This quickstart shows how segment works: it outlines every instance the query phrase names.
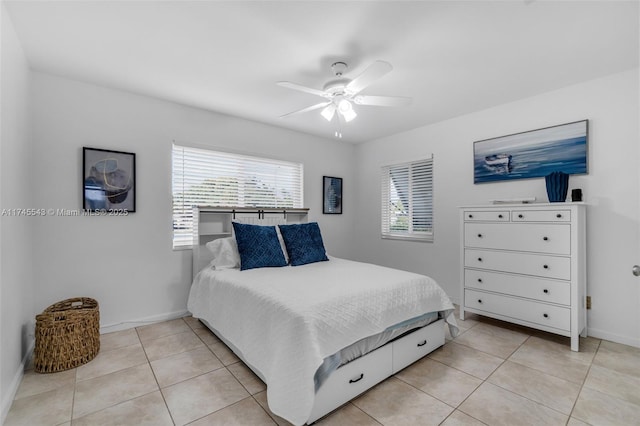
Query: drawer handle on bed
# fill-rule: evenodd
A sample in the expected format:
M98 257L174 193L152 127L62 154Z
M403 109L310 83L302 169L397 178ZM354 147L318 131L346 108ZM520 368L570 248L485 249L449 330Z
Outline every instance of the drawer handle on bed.
M417 344L417 347L421 347L427 344L427 340L426 339L421 342Z
M355 383L363 379L364 374L362 372L359 377L356 379L351 379L350 378L349 383Z

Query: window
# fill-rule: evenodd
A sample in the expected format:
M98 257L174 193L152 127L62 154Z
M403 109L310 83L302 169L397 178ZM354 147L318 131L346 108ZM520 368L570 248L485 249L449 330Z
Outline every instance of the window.
M383 166L381 172L382 224L382 238L433 241L433 157L413 162Z
M192 231L194 206L247 207L303 208L303 164L181 146L173 144L172 155L173 232L173 248L190 247L193 243Z

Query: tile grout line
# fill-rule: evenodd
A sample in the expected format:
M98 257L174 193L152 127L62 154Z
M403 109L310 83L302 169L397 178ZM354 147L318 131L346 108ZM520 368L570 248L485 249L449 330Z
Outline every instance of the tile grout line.
M487 382L492 385L504 390L510 392L545 408L549 409L567 417L567 424L572 417L572 414L585 382L598 350L601 343L601 339L598 343L598 348L590 362L586 373L571 409L570 413L566 414L561 412L555 408L546 405L521 394L494 383L488 381L501 366L508 361L533 370L538 371L544 374L548 374L553 377L567 381L567 382L577 384L576 382L573 382L564 378L553 375L533 367L518 363L519 362L510 360L511 356L530 339L534 335L529 335L525 341L504 360L483 382L483 384ZM475 389L469 396L475 392ZM586 423L586 421L578 419Z
M478 421L483 424L485 423L469 414L459 409L460 406L492 375L489 375L486 379L482 379L469 373L452 366L446 364L436 359L430 357L431 353L436 352L433 351L421 359L429 358L429 360L440 364L466 375L476 379L481 380L481 383L460 402L457 406L453 406L448 403L429 393L412 385L401 378L397 377L397 373L392 376L413 388L454 409L439 424L443 424L454 413L458 411ZM437 350L448 344L454 343L458 337L480 324L479 321L450 340L446 341L444 345L436 349ZM485 352L460 343L460 345L484 353ZM505 358L503 361L494 371L495 372L506 360ZM499 358L492 354L486 354ZM410 368L412 364L405 368ZM523 342L518 348L525 343ZM528 340L529 335L525 341Z
M202 417L191 420L187 425L220 411L237 404L251 397L262 408L249 391L232 372L217 356L210 347L210 346L206 344L202 338L188 322L182 317L183 320L189 328L192 333L202 342L204 346L220 364L222 367L214 369L180 381L167 386L168 387L174 386L205 375L217 370L225 369L242 387L247 392L248 396L236 402L206 414ZM147 358L148 362L156 380L157 385L174 425L177 425L170 410L161 388L154 370L151 366L151 361ZM185 351L174 355L182 354L191 351ZM228 365L233 365L239 362L235 362ZM180 334L181 333L175 333L171 335ZM141 343L144 350L144 344ZM146 349L145 351L145 357L146 355Z
M166 409L173 424L175 426L176 422L166 400L166 399L158 381L156 373L152 366L146 351L145 347L140 338L140 335L136 326L135 330L146 359L147 359L147 363L153 375L156 382L157 387Z
M523 342L518 345L518 347L511 352L508 357L504 358L500 365L494 369L490 375L485 379L481 379L482 383L473 390L454 410L458 410L463 413L479 421L480 420L465 412L458 409L462 404L477 391L477 389L485 383L488 383L506 391L510 392L536 404L543 407L554 411L564 416L567 416L567 422L571 419L571 415L583 386L586 381L586 378L595 358L595 354L590 363L589 368L586 375L582 382L582 384L575 401L569 414L565 414L554 408L546 405L540 402L534 400L526 396L505 388L497 384L490 382L489 380L495 373L498 369L508 361L519 365L523 365L521 364L510 360L511 356L525 344L533 335L531 334L527 334L527 338ZM470 348L489 355L496 356L470 346L466 345L463 343L457 343L463 346ZM441 363L449 367L473 377L479 378L468 373L443 363ZM539 371L538 369L524 365L524 367ZM475 324L474 326L469 328L465 332L470 330L479 324ZM456 338L463 334L464 333L460 333ZM450 341L453 342L456 340L455 338ZM433 361L440 362L440 361L433 359ZM573 382L567 380L568 382L573 383ZM446 404L446 402L442 401L441 402ZM598 346L599 348L600 343L599 341ZM541 373L549 374L545 372ZM567 379L559 378L565 380Z
M77 366L74 370L73 394L71 406L71 410L69 418L69 424L72 425L73 423L73 416L75 404L76 394L78 381L77 378Z
M487 383L488 379L509 359L507 358L502 360L502 361L486 378L482 379L472 375L471 376L479 379L483 381L472 391L469 395L460 402L456 408L456 409L468 416L484 424L487 424L471 414L464 411L460 408L464 403L466 401L484 384ZM529 341L529 335L522 344L518 346L518 348L524 344L528 339ZM463 346L470 347L465 345L461 344ZM479 351L483 353L487 352ZM478 349L472 348L476 350ZM461 370L455 369L461 371ZM468 374L470 373L465 373Z
M580 386L577 397L572 406L570 414L569 419L571 419L575 409L577 403L583 390L590 372L596 357L599 351L602 344L601 338L598 343L597 347L592 358L584 378ZM585 420L575 417L577 419L587 424L591 424Z
M81 380L81 382L84 382L102 377L132 368L144 365L148 365L156 381L158 389L117 403L106 407L104 407L99 410L87 413L80 417L74 419L72 410L71 423L74 421L93 414L98 413L107 409L115 407L119 405L148 395L154 392L159 391L164 401L164 396L163 396L158 382L143 345L140 339L136 328L134 328L139 341L139 343L145 355L146 362L145 362L108 373L102 375ZM75 395L78 382L77 379L77 367L76 370L76 381L74 385L74 405L75 403ZM167 409L174 425L173 419L170 410ZM109 352L122 348L115 348L105 352ZM123 346L125 347L134 346L137 344Z
M253 394L250 394L250 396L253 400L263 411L272 421L276 426L278 425L277 421L273 418L271 414L259 403Z

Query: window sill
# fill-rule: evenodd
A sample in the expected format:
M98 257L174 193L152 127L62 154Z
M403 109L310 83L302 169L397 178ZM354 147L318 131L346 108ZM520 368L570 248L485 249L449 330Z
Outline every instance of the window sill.
M381 239L398 240L410 241L421 242L433 242L434 240L433 235L422 235L418 236L414 235L392 235L385 234L381 235Z

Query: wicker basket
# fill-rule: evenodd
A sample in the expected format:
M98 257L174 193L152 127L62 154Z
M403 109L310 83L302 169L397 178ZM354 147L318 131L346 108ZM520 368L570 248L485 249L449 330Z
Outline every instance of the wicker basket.
M51 373L71 369L91 361L96 356L100 349L99 318L99 306L96 300L89 298L74 298L61 301L50 306L36 317L34 364L35 371L42 373Z

